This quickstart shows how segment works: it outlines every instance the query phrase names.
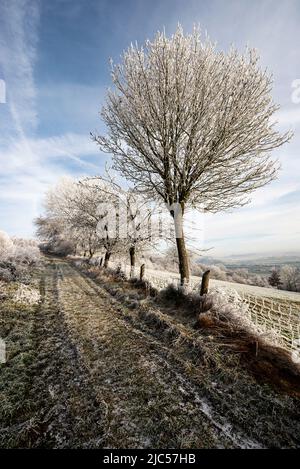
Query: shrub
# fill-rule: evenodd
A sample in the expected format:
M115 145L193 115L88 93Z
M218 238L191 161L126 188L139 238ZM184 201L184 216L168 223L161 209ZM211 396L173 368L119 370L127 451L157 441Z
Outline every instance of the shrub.
M33 240L27 240L20 238L11 238L4 232L0 231L0 279L7 282L19 280L23 283L30 283L30 278L28 270L28 265L37 265L40 259L40 252L37 243Z
M169 303L174 304L174 306L179 307L187 311L193 315L195 315L200 312L201 306L205 307L203 301L199 294L177 286L173 284L169 284L166 288L160 291L158 297L160 300L165 301Z
M14 246L12 241L8 235L4 232L0 230L0 261L4 261L10 258L13 254L14 250Z
M74 244L71 242L63 240L56 240L55 242L43 243L40 246L40 250L46 254L54 255L57 256L61 257L65 257L74 253Z
M285 265L281 267L280 272L280 277L282 284L282 289L288 290L289 291L300 292L300 270L296 267L289 265Z
M146 294L152 297L156 297L158 294L158 290L154 287L151 284L148 280L141 280L137 278L133 278L128 281L133 284L136 287L145 290Z
M0 266L0 280L4 281L5 282L10 282L15 280L16 278L13 274L11 270L9 268L5 268Z
M40 251L38 245L35 241L31 240L27 240L20 238L12 238L13 248L13 253L12 257L13 261L18 264L22 264L33 265L38 263L40 259Z

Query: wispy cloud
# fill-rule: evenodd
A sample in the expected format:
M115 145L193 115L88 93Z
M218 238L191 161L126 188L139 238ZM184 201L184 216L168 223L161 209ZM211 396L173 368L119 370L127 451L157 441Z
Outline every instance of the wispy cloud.
M46 189L52 184L61 176L70 174L81 175L86 175L99 172L100 164L93 164L93 157L99 157L100 153L97 147L90 139L88 135L67 134L59 137L53 137L41 139L27 139L25 148L23 139L13 143L6 151L0 151L0 160L2 161L0 179L0 200L4 201L22 199L36 200L41 199Z
M296 39L299 34L299 0L280 2L272 0L256 0L252 2L232 0L191 1L172 0L145 2L132 1L131 8L120 2L91 1L87 9L85 0L54 0L49 2L36 0L0 0L0 79L5 79L7 92L7 104L0 104L0 214L1 228L13 233L32 234L31 220L40 210L44 191L61 176L99 173L105 159L89 138L89 131L97 130L102 131L98 113L104 98L104 89L110 84L107 63L109 55L119 61L120 52L136 39L140 42L165 26L168 34L173 32L178 22L182 23L186 31L191 30L193 23L199 22L221 49L227 49L232 42L242 49L247 43L260 51L263 65L274 73L274 99L283 106L275 116L280 129L294 128L295 135L291 143L274 152L274 157L278 157L282 165L278 180L254 193L251 204L230 214L207 215L203 218L193 213L190 218L198 226L194 236L199 238L199 246L214 247L211 255L267 250L281 250L285 246L295 249L299 244L299 174L300 170L299 145L300 104L293 104L291 97L293 80L300 78L299 57Z
M36 88L34 82L33 71L36 58L38 35L39 13L39 5L37 1L33 0L3 0L1 4L0 55L0 61L6 83L7 95L7 105L10 113L11 121L11 134L17 134L19 138L26 138L26 133L34 130L37 124L37 113L35 104L36 94Z
M0 205L10 207L10 215L8 219L0 217L5 226L10 225L12 220L18 218L21 206L27 200L27 217L26 222L23 226L26 233L32 231L32 219L38 214L36 210L41 209L41 201L46 190L56 182L58 178L64 175L78 176L99 173L101 163L93 164L93 157L99 158L100 153L88 135L67 134L62 136L46 138L40 138L21 140L12 143L7 149L0 151L1 170L0 181Z
M25 148L24 145L24 140L20 140L13 142L4 150L0 151L0 159L2 162L1 174L11 174L20 171L29 171L36 165L40 165L43 170L53 160L60 160L63 165L68 159L77 162L79 166L96 169L97 167L84 158L97 154L98 156L98 150L95 144L91 140L89 135L71 134L64 135L46 138L27 138Z
M32 0L2 0L0 6L0 72L6 84L6 103L0 107L0 119L1 123L0 146L1 179L0 194L0 214L3 225L16 228L21 221L21 216L25 213L24 206L27 202L27 216L31 214L35 199L26 197L32 193L34 179L27 188L21 171L29 165L34 159L34 155L32 151L28 136L34 132L38 123L36 104L36 87L34 81L34 66L37 56L37 50L39 15L39 2ZM22 155L11 151L13 145L22 147ZM17 194L22 194L22 199L17 197ZM14 203L17 198L18 204Z
M300 105L295 105L295 104L291 107L289 107L285 109L281 110L275 115L274 120L277 120L279 125L280 124L286 126L295 126L295 125L300 123Z

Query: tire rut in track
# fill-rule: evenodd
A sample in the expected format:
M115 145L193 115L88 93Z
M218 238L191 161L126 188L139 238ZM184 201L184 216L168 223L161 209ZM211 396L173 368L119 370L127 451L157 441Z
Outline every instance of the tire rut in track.
M34 338L36 354L36 359L31 371L33 377L29 400L35 402L33 417L24 446L61 448L68 447L94 447L101 445L103 408L102 403L98 401L88 372L79 356L76 345L71 340L66 327L64 313L59 307L57 285L57 271L53 262L48 262L41 283L42 303L36 315Z
M60 273L59 286L59 301L64 313L66 323L73 341L77 344L80 355L89 371L98 400L105 403L104 435L102 442L105 447L171 447L175 448L228 447L237 447L243 444L224 428L212 419L203 402L192 387L183 376L168 363L163 345L124 320L112 304L107 293L101 287L92 285L90 281L64 261L57 262L57 267Z

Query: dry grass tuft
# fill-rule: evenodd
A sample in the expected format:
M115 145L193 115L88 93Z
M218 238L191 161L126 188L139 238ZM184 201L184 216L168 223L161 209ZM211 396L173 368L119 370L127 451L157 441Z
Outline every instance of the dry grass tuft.
M218 340L222 340L227 347L233 351L240 353L242 359L245 364L254 374L257 379L261 382L268 382L288 394L300 397L300 366L291 359L290 353L279 347L271 344L266 337L247 329L247 327L234 321L234 317L227 313L221 313L211 310L204 314L200 314L198 322L200 328L206 330Z

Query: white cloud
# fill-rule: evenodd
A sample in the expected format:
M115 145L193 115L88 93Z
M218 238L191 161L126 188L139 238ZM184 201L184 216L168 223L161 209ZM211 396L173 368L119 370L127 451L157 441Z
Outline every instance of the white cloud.
M275 120L277 120L279 125L280 124L286 126L293 126L300 123L300 105L298 105L294 104L293 107L288 108L280 110L275 116Z
M0 53L1 67L3 71L6 84L7 96L7 105L9 109L11 118L11 131L19 136L19 138L24 138L27 131L34 129L37 124L37 113L35 105L36 91L33 75L33 69L36 58L36 49L38 36L37 31L39 20L39 11L38 2L31 0L6 0L1 3L1 14L5 20L2 24L0 32Z
M299 202L294 200L284 205L280 203L280 199L274 198L272 202L270 201L261 207L251 206L227 213L217 214L194 215L194 219L198 219L204 230L202 237L204 240L203 248L213 248L210 253L213 256L218 256L229 255L235 253L251 253L299 251L300 216L298 208Z
M41 200L45 191L51 184L55 183L60 176L71 174L87 174L99 172L99 167L88 160L91 155L101 156L95 144L85 135L68 134L63 136L40 139L24 139L14 143L5 151L0 151L1 171L0 202L19 199L20 200L30 199Z
M41 204L45 191L63 175L83 175L99 173L100 165L96 165L88 161L90 156L100 156L101 162L101 155L96 145L91 140L88 135L67 134L62 136L39 139L23 139L11 144L6 150L0 151L1 170L0 201L0 218L4 229L12 234L12 229L29 234L33 233L32 221L42 209ZM26 206L26 217L23 216L24 206ZM19 220L19 228L16 220ZM9 216L6 215L9 209ZM6 214L1 216L1 212Z
M37 53L39 18L39 2L34 0L0 0L1 16L6 19L0 29L0 61L7 87L7 104L0 106L1 133L0 138L0 219L10 233L27 234L32 232L31 219L38 214L43 194L49 185L54 184L61 175L97 172L101 169L90 161L100 154L94 143L90 141L88 131L101 124L97 116L103 96L103 88L82 83L55 83L51 85L40 83L38 89L34 81L34 67L37 60ZM274 73L275 101L284 104L275 117L281 128L299 128L300 118L300 105L291 104L292 81L299 76L299 56L295 39L298 33L298 0L280 3L267 0L253 3L232 1L217 1L203 7L198 0L194 0L184 5L177 1L171 11L166 2L153 7L147 22L141 20L142 11L138 10L131 18L132 24L126 28L126 41L142 38L166 24L168 32L174 29L178 21L182 22L188 31L197 20L207 29L212 39L218 41L221 48L227 48L232 41L242 48L247 42L261 51L263 63ZM204 215L204 231L195 232L195 236L203 236L207 247L216 247L210 254L217 255L254 251L292 249L297 247L300 229L299 204L294 199L288 200L289 193L298 191L300 164L298 155L300 141L297 131L292 142L276 152L283 166L277 181L253 194L251 204L230 214ZM75 20L80 13L74 3L65 1L57 13ZM36 128L41 132L41 124L48 127L42 129L43 134L59 134L46 138L36 138L35 133ZM123 23L119 21L119 11L116 7L116 23L123 35ZM107 37L107 43L111 46L112 54L116 53L114 40ZM202 219L193 214L191 218L202 229ZM279 199L287 196L287 202L283 208ZM57 8L48 2L46 9ZM234 21L238 27L232 27ZM66 133L71 128L73 133Z
M83 167L94 167L88 161L84 161L84 156L88 156L99 153L97 147L91 140L89 135L70 134L46 138L42 138L22 139L12 143L4 150L0 150L0 160L2 163L1 174L9 173L13 173L17 171L24 171L38 164L44 167L52 160L58 159L63 160L73 160Z
M36 156L32 150L27 135L35 130L38 123L36 105L36 89L34 81L34 66L36 59L39 17L39 3L34 0L3 0L1 4L0 53L0 66L6 86L6 104L1 107L0 163L1 167L0 206L1 220L5 227L19 227L19 231L25 215L30 216L32 209L36 202L33 192L39 181L35 179L36 169L31 169L31 176L23 174L29 171L30 165L35 163ZM26 232L26 225L23 230Z

